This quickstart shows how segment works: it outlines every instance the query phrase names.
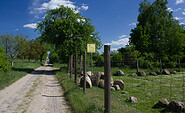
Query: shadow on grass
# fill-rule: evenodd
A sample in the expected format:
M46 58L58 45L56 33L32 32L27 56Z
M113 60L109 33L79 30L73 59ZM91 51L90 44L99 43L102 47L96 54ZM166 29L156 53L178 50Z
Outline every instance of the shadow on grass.
M13 72L14 71L24 72L37 75L39 74L42 74L44 70L36 70L28 68L12 68Z
M13 71L17 71L29 73L33 71L34 71L34 69L26 68L12 68Z

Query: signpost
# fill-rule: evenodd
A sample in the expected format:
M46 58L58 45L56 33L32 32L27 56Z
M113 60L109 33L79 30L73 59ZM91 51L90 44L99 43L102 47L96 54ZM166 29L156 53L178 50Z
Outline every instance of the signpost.
M95 48L95 44L87 44L87 52L90 53L91 53L91 77L92 75L93 70L92 63L92 53L95 53L96 52Z
M87 44L87 52L90 53L95 53L96 52L95 49L95 44Z

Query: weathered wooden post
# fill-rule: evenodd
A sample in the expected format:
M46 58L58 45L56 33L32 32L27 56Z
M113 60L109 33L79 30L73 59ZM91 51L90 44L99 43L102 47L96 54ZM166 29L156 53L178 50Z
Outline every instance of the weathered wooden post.
M137 67L137 75L139 73L139 69L138 58L137 59L137 65L136 63Z
M78 71L77 72L78 64L78 54L76 52L75 57L75 75L74 79L75 83L77 83L77 79Z
M85 95L86 89L86 51L84 51L83 62L83 68L84 80L83 91Z
M73 61L73 55L71 55L70 66L70 79L72 79L72 71L73 65L72 67Z
M111 95L110 80L111 76L110 69L111 71L110 56L110 45L104 45L104 66L105 80L104 95L104 105L105 111L103 112L107 113L111 113Z

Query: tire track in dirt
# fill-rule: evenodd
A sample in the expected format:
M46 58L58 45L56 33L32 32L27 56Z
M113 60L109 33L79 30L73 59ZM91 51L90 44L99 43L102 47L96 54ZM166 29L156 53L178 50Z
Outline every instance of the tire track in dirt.
M45 71L43 75L41 75L40 82L36 90L33 98L28 108L27 109L27 113L70 113L70 110L67 105L65 101L65 98L62 92L61 86L60 86L58 82L55 78L52 72L53 68L49 66L47 66L46 68L45 66Z

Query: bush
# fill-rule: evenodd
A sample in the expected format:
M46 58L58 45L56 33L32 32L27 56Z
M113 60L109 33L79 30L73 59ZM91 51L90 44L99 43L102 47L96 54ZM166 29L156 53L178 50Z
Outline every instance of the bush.
M112 53L111 56L111 66L114 67L119 67L123 66L123 61L122 54L120 53Z
M104 64L104 60L103 53L101 56L100 53L96 52L98 53L94 53L93 56L93 60L94 66L99 67L103 66Z
M11 70L11 68L10 64L8 60L8 58L4 52L3 54L3 50L0 46L0 71L3 72L7 72Z
M53 52L51 54L50 52L49 58L51 63L54 63L59 61L59 57L57 53Z

